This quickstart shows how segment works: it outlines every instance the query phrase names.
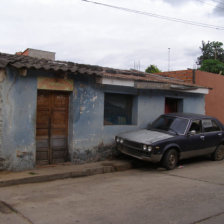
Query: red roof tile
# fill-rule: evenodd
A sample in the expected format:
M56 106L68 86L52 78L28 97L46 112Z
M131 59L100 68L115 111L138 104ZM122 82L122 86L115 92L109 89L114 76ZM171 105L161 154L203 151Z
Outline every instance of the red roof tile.
M104 67L92 65L80 64L75 63L71 62L61 61L55 61L43 59L40 59L28 56L20 55L14 55L10 54L0 53L0 68L4 68L7 66L12 66L19 69L23 68L32 69L41 69L49 71L69 72L75 75L78 74L94 75L100 77L114 78L121 79L149 82L165 83L185 86L194 87L199 87L199 86L191 83L187 83L181 80L156 74L151 74L133 70L124 70Z

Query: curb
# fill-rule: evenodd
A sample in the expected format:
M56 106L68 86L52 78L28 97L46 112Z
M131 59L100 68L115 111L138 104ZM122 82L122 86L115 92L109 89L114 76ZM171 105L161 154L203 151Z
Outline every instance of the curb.
M132 163L115 164L111 163L106 163L106 162L101 166L90 168L86 168L82 170L71 171L67 172L50 174L35 176L28 177L24 177L19 179L1 180L0 181L0 187L5 187L15 185L33 183L37 183L51 181L62 179L70 178L74 178L90 176L98 174L110 173L115 172L123 171L133 168Z

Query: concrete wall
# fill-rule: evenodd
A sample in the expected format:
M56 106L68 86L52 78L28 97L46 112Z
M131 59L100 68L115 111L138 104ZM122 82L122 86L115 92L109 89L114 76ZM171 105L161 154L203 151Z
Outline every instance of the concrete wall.
M134 130L146 127L148 123L153 121L160 114L164 113L165 97L173 97L183 99L183 111L187 112L204 113L204 96L199 94L191 94L165 91L151 90L138 90L126 87L120 87L104 86L95 83L95 79L82 76L74 76L74 91L70 93L69 116L69 134L68 138L69 148L69 159L75 163L81 163L99 160L107 158L113 155L114 151L113 147L115 135L121 132ZM36 137L36 112L37 90L37 76L41 75L51 77L51 73L35 71L29 71L27 77L21 77L15 69L7 68L7 75L4 81L0 85L0 110L1 108L1 95L2 97L2 115L0 112L0 140L2 136L2 146L0 143L0 169L21 170L29 169L35 167ZM133 113L135 116L135 121L133 125L104 125L104 92L130 94L134 96L134 104ZM1 129L1 116L3 121L2 130Z
M71 106L74 116L72 120L72 128L70 124L70 132L74 136L70 136L70 146L71 160L76 163L80 163L88 161L92 161L105 158L112 155L113 151L114 138L117 133L135 130L146 127L148 123L152 122L155 118L164 113L165 107L165 97L171 97L178 98L183 100L183 112L190 112L205 114L204 95L173 92L153 90L142 91L125 87L121 87L101 86L94 83L94 80L88 79L87 80L79 78L79 79L75 81L75 89L72 95ZM134 112L137 122L132 125L104 125L104 92L131 94L134 96L134 100L136 107Z
M0 85L0 170L2 170L4 166L3 152L2 145L2 139L3 129L2 131L3 127L3 112L2 114L3 106L3 84L1 80Z
M23 55L37 58L51 60L55 60L55 53L53 52L46 51L34 49L29 48L27 49L23 52L16 52L17 55Z
M15 170L22 170L26 169L33 168L35 164L35 152L36 114L36 78L31 76L25 77L20 77L15 69L11 69L7 68L6 74L7 72L6 78L2 84L3 86L2 92L3 104L3 108L2 113L3 121L2 134L3 132L2 141L2 154L1 156L3 160L2 163L2 167L6 169Z

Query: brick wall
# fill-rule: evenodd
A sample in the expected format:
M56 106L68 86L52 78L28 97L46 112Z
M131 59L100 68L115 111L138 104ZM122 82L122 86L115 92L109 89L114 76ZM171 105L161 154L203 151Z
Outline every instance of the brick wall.
M209 94L205 95L205 111L206 115L208 115L213 116L217 118L223 123L224 123L224 99L223 101L224 95L224 76L222 75L206 72L198 70L195 70L195 84L206 87L212 88L209 92ZM192 68L187 70L173 71L168 72L164 72L158 73L158 74L183 80L187 82L193 83L193 72Z
M188 69L188 70L171 71L167 72L163 72L157 73L157 74L164 76L180 79L187 82L192 83L193 81L193 71L192 69Z
M211 73L201 71L197 70L196 73L196 78L195 80L198 85L204 86L212 88L209 92L209 94L205 96L205 103L206 101L205 108L206 114L218 118L223 124L224 122L224 76L222 75Z

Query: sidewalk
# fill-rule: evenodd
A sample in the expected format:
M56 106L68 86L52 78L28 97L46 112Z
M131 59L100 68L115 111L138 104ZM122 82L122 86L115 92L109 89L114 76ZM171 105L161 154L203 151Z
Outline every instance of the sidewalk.
M125 160L108 160L104 161L79 165L75 165L70 163L61 164L44 166L30 170L18 172L0 171L0 187L22 184L42 182L55 180L68 178L72 178L81 177L99 174L114 172L119 171L123 171L132 168L132 162Z

